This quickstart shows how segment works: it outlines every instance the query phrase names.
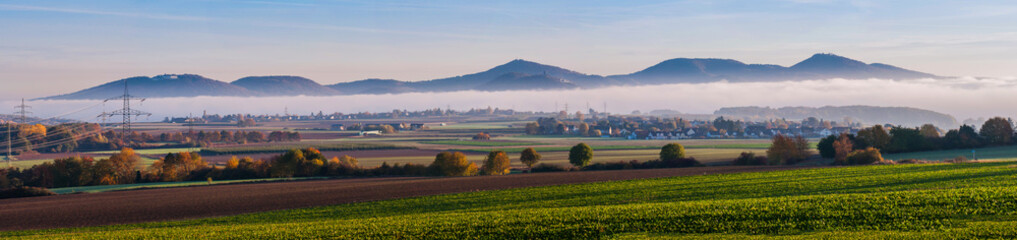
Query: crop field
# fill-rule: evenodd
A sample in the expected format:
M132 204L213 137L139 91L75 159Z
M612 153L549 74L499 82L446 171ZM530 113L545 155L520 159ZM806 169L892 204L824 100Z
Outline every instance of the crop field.
M528 146L543 145L547 145L546 143L532 142L501 141L481 141L459 140L435 140L431 141L422 141L419 143L427 144L448 145L471 146L499 147L506 146Z
M1002 147L991 147L974 149L974 157L971 149L960 149L936 151L916 152L909 153L887 154L883 155L884 158L896 160L909 159L914 159L935 161L939 161L953 159L959 156L962 156L969 159L973 159L976 155L979 160L1010 160L1017 159L1017 146L1006 146Z
M281 153L291 149L313 147L322 151L341 151L364 150L381 150L404 149L408 148L386 144L362 143L345 143L323 144L291 143L287 144L261 145L259 146L243 146L212 148L201 149L200 154L205 155L239 155L248 154L271 153Z
M1017 165L1013 161L983 163L863 166L662 178L526 188L441 195L249 214L205 219L85 228L58 229L2 233L2 237L32 239L70 238L87 239L132 238L393 238L494 239L544 238L555 239L627 238L638 239L649 237L752 238L777 236L795 238L857 237L926 238L1017 238L1017 187Z
M441 130L454 130L452 129L460 130L475 129L479 130L488 129L497 129L516 128L520 128L530 121L496 121L494 122L475 122L453 123L449 124L445 126L431 126L430 129Z

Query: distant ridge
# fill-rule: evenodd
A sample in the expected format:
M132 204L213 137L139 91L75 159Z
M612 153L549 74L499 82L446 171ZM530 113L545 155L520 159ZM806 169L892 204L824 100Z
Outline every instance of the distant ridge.
M642 70L629 74L605 76L585 74L559 67L518 59L481 72L445 78L420 81L402 81L391 79L368 79L322 86L313 80L297 76L255 76L242 78L230 83L215 80L192 74L166 75L127 78L132 94L141 97L245 96L294 96L298 95L317 96L365 94L392 94L412 92L441 92L475 90L483 91L544 90L609 87L613 86L688 83L701 83L721 81L743 82L790 81L831 79L835 78L856 79L877 78L900 79L941 78L936 75L909 70L890 65L878 63L867 64L863 62L832 54L820 53L789 67L764 64L749 64L729 59L697 58L677 58L667 60ZM103 99L121 94L123 90L123 79L76 92L41 99Z
M255 77L248 77L242 78L231 83L233 85L239 86L266 96L297 96L301 95L312 96L320 96L339 95L340 91L323 86L309 79L296 76L259 76Z

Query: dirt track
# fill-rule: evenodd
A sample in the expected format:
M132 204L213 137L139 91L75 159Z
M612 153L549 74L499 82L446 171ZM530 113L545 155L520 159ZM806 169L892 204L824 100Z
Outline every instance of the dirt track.
M261 183L154 189L86 194L81 194L0 200L0 230L38 229L64 227L76 227L212 217L282 209L287 209L450 193L538 186L645 178L781 170L803 167L774 166L730 166L668 169L627 170L521 174L498 176L442 178L415 178L411 177L348 179Z

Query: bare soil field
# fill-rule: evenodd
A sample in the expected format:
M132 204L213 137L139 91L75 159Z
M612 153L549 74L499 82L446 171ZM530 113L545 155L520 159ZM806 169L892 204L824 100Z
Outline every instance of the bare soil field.
M394 158L412 156L424 156L432 158L442 151L435 150L401 149L387 149L385 150L368 150L346 151L322 151L322 154L329 158L347 155L353 156L359 159L364 158ZM212 163L225 163L234 155L212 155L210 156L201 156L206 161ZM254 159L263 159L267 160L273 157L282 154L280 153L262 153L260 154L245 154L235 155L238 157L250 157ZM389 162L391 164L398 162Z
M0 200L0 230L13 230L92 226L200 218L266 211L309 207L452 193L513 188L648 178L783 170L810 167L792 166L732 166L728 167L709 167L662 169L517 174L502 176L459 177L441 178L406 177L318 180L152 189L86 194L77 194Z

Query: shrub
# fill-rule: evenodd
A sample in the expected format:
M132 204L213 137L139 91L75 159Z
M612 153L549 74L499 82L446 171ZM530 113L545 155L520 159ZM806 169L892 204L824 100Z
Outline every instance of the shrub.
M569 160L571 164L577 167L583 167L589 164L590 161L593 157L593 149L588 145L584 143L579 143L571 148L569 154Z
M595 163L590 165L583 168L583 170L612 170L633 169L643 164L636 160L634 160L627 162L623 161L603 163Z
M915 159L905 159L897 161L898 164L917 164L928 163L928 161L921 160Z
M540 163L530 169L531 172L565 172L573 170L572 168L555 165L554 164Z
M742 152L738 158L733 161L733 165L767 165L769 161L766 156L756 156L755 153L749 152Z
M679 168L699 166L703 165L694 158L678 158L680 159L660 160L654 160L648 161L642 164L639 168Z
M863 150L857 150L847 155L847 163L853 165L864 165L871 164L884 161L878 149L869 147Z
M469 162L464 154L460 152L442 152L437 154L435 159L430 166L433 174L443 176L468 176L475 175L478 171L476 164Z
M662 147L659 155L661 160L674 160L678 159L685 158L685 150L683 146L677 143L671 143Z
M957 163L970 162L968 161L970 160L963 156L958 156L953 159L951 159L944 162L953 163Z
M0 199L28 197L57 195L49 190L45 188L37 187L31 187L23 186L21 187L13 188L0 191Z
M504 151L491 151L488 155L482 167L482 173L486 175L504 175L510 173L510 160L507 155Z
M488 134L483 132L481 132L472 137L473 140L490 140L491 138L492 137Z

